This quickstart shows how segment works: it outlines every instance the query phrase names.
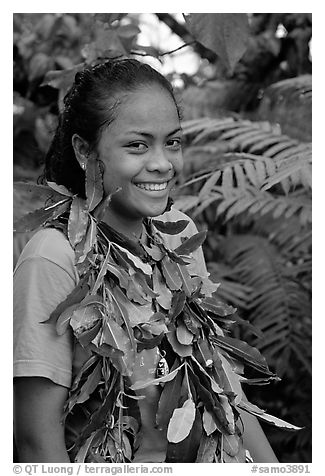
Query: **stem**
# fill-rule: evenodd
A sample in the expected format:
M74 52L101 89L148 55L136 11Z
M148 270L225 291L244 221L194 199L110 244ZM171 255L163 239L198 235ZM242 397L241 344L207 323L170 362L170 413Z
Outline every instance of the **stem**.
M223 454L224 446L224 442L223 438L224 438L223 434L221 432L221 442L220 446L221 454L221 463L224 463Z
M184 48L185 47L190 46L196 43L195 41L191 41L191 42L186 43L177 48L176 48L173 50L166 52L160 54L159 56L163 56L166 55L171 54L180 50Z
M185 376L188 388L188 394L191 399L192 400L193 400L193 396L191 392L189 380L187 368L188 364L186 360L184 363L185 363Z
M119 441L120 447L123 453L122 447L123 449L123 437L122 426L123 412L123 408L124 384L123 377L124 376L120 375L120 398L122 405L120 405L119 410L119 418L118 425L119 437Z

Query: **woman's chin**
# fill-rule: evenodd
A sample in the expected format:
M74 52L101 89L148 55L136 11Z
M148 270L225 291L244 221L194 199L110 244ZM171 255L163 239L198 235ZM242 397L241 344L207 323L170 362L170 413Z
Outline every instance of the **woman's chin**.
M155 217L161 215L165 212L167 206L168 200L168 196L167 199L163 201L160 203L153 204L152 206L148 207L147 208L147 212L146 216L151 217Z

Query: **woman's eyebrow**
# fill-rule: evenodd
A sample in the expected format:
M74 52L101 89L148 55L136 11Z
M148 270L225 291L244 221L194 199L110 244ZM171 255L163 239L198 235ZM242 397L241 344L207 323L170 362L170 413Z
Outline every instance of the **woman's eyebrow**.
M142 131L136 130L130 130L132 131L127 131L127 134L133 134L140 135L145 137L152 138L154 137L153 134ZM166 135L168 137L178 132L182 132L182 128L180 127L179 127L174 130L170 132Z

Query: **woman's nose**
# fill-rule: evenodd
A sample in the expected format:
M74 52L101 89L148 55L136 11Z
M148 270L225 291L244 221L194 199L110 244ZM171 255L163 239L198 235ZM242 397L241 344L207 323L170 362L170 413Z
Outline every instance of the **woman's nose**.
M154 171L158 171L161 173L165 173L172 169L173 166L170 160L168 152L161 149L162 148L158 148L153 151L151 156L148 160L147 165L147 170L151 172Z

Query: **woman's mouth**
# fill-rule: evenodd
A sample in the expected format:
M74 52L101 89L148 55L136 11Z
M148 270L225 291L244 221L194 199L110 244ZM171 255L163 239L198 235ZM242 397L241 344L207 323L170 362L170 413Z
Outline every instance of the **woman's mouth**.
M135 184L138 188L143 189L147 191L162 191L166 189L168 185L168 184L167 180L166 182L158 183L135 183Z

